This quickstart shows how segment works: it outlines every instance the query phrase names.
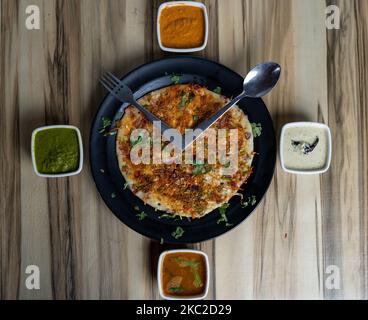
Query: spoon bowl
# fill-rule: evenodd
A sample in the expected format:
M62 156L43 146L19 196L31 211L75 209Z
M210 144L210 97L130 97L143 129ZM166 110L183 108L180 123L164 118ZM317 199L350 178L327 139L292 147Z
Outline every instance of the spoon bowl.
M259 98L267 94L277 83L280 77L281 72L281 68L279 64L274 62L266 62L256 66L249 72L245 78L243 83L244 93L247 97L255 98Z

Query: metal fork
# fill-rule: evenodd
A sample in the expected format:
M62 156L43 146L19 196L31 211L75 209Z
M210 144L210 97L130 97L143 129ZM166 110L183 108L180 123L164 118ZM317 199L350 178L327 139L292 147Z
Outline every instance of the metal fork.
M161 134L169 141L171 141L171 137L166 130L171 129L168 125L146 109L136 101L130 88L119 79L115 76L109 72L107 72L100 78L100 82L115 98L121 102L131 104L144 114L148 120L152 122L158 128L161 130ZM182 141L178 142L174 140L172 142L178 150L182 151ZM161 126L159 125L158 121L160 122Z

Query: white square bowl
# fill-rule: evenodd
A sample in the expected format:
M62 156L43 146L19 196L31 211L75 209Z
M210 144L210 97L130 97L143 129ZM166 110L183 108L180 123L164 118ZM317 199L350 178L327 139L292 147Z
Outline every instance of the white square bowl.
M161 50L169 52L186 53L199 51L203 50L206 46L208 41L208 32L209 26L208 19L208 15L206 7L203 3L191 1L172 1L170 2L165 2L160 5L158 9L157 18L157 32L158 42ZM205 35L203 44L199 47L191 48L170 48L163 46L161 41L160 28L160 16L162 11L165 7L172 6L176 5L186 5L198 7L202 9L203 11L205 22Z
M198 250L184 249L179 249L175 250L170 250L164 251L160 254L158 262L157 277L158 287L160 296L164 299L169 300L199 300L203 299L207 296L209 288L210 275L209 262L207 254L203 252ZM162 287L162 280L161 276L162 268L163 261L167 254L171 254L173 253L193 253L201 255L204 257L206 274L205 284L205 288L203 294L194 296L182 296L178 297L165 295L164 291Z
M332 143L331 132L330 128L326 125L322 123L314 122L293 122L283 125L280 136L280 161L282 169L286 172L296 174L318 174L325 173L329 168L331 163L332 151ZM325 166L323 168L314 170L303 170L291 169L286 167L284 161L283 153L284 145L284 140L285 130L291 127L311 127L320 128L326 130L327 134L327 158Z
M31 151L33 167L36 174L41 177L51 178L55 178L66 177L76 175L80 173L82 169L83 165L83 146L82 139L80 131L77 127L70 125L51 125L49 126L45 126L37 128L32 132L31 143ZM76 131L78 139L79 149L79 164L77 170L71 172L56 174L44 174L39 172L37 168L35 154L34 150L35 142L35 138L37 133L44 130L52 129L54 128L61 128L72 129Z

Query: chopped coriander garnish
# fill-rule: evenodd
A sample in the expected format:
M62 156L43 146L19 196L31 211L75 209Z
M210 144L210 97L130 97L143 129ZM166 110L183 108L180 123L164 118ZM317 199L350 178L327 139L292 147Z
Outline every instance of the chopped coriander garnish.
M177 263L178 263L180 267L185 267L198 268L199 264L199 262L198 261L190 260L184 258L178 257L173 257L172 260Z
M199 261L191 260L186 259L178 257L174 257L173 260L174 261L178 263L180 267L190 267L191 271L193 274L194 280L193 282L194 286L198 288L203 286L203 283L199 273L198 270L200 263Z
M125 182L124 186L124 190L128 188L129 184L128 182Z
M212 91L217 94L221 94L222 90L222 88L218 86Z
M195 163L194 166L194 168L192 172L193 175L205 174L211 171L212 169L211 167L204 165L206 164L199 163Z
M220 207L219 208L220 214L222 215L226 213L226 209L230 206L229 203L225 203ZM227 221L227 219L225 216L225 220Z
M134 210L137 211L141 210L140 209L139 206L135 205L137 206L134 206Z
M199 273L196 269L194 271L192 268L192 274L193 272L194 279L193 283L196 288L199 288L203 286L203 283Z
M194 122L198 122L199 118L199 116L197 115L193 115L193 120Z
M223 165L224 168L229 168L231 163L229 160L228 162Z
M262 132L262 127L260 123L251 123L253 135L254 137L255 138L260 136Z
M99 129L99 133L104 134L106 134L107 130L111 125L112 122L110 118L106 117L103 116L101 119L101 127Z
M226 226L230 226L233 224L228 223L228 219L226 215L226 209L230 206L227 202L220 207L219 206L220 217L221 215L220 219L217 220L217 224L219 224L223 222Z
M182 92L181 95L181 100L179 104L179 108L181 109L185 109L184 108L186 105L188 101L189 93Z
M171 80L174 84L178 84L180 82L181 76L176 74L172 74L171 76Z
M251 204L252 206L256 204L256 197L254 196L252 196Z
M167 214L163 214L161 215L157 218L162 219L162 218L173 219L177 217L175 215Z
M162 237L160 240L160 244L162 245L164 243L164 239Z
M178 226L175 231L170 234L176 239L178 239L183 236L184 232L185 232L182 228Z
M116 198L116 193L114 192L112 193L111 194L111 198Z
M142 142L143 138L142 135L139 135L136 140L132 140L131 138L130 142L132 147L133 147L138 144Z
M248 197L246 201L242 202L241 203L241 207L244 208L248 207L249 206L254 206L256 203L256 196L252 195L253 196Z
M206 173L205 169L204 164L194 164L194 168L192 172L192 174L196 175L200 174L204 173L202 174Z
M176 287L170 287L169 290L170 292L175 293L181 293L185 290L184 289L182 286L178 286Z
M141 213L136 214L136 215L140 221L144 220L147 216L147 214L143 211L139 212Z
M104 135L108 135L113 136L117 134L117 131L115 130L113 130L108 132Z

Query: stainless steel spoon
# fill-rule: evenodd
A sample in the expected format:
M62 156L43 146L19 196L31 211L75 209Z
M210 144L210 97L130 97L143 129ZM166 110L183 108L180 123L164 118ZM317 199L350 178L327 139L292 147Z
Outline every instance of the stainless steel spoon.
M261 97L267 94L277 83L279 79L281 72L281 68L279 64L274 62L268 62L257 65L253 68L247 75L244 80L243 85L243 92L229 102L209 118L203 121L196 129L200 129L201 131L198 135L194 135L193 139L191 141L183 142L183 146L182 150L184 150L203 134L207 129L238 102L242 99L246 97L257 98Z

